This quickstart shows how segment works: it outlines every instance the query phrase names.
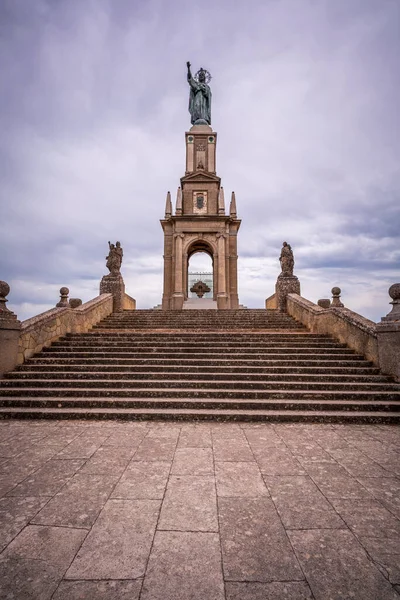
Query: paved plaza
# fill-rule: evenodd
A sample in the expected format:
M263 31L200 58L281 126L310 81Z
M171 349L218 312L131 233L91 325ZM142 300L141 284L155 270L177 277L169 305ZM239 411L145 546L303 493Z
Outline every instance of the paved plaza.
M400 599L400 427L384 425L371 425L142 422L40 421L0 421L0 599L33 600L283 600L379 600Z

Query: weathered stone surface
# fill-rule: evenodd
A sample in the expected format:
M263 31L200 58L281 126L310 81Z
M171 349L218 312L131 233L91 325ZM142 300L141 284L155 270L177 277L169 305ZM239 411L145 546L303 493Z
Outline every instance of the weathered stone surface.
M256 463L244 462L217 462L215 466L216 472L217 494L221 497L250 497L267 496L269 495L260 473L259 469Z
M359 540L361 544L365 549L383 575L388 578L392 584L400 584L400 543L399 539L393 539L369 537L361 537Z
M302 573L275 508L270 498L262 497L258 498L220 498L218 504L219 510L220 530L225 580L238 581L292 581L304 579Z
M210 428L201 424L197 426L187 425L183 425L179 439L178 446L180 448L209 448L212 446L211 433Z
M1 557L0 562L0 594L2 598L14 598L20 600L30 600L34 599L46 600L51 598L54 591L87 533L79 529L28 526L8 547Z
M338 475L322 472L318 474L312 474L312 478L314 482L325 496L329 499L334 498L352 499L365 498L371 498L371 494L367 491L366 487L353 478L348 475Z
M241 583L227 582L225 587L226 593L226 600L314 600L311 591L307 583L303 582L279 582L263 583L251 582Z
M171 466L169 462L154 461L146 462L133 461L128 467L113 491L112 496L114 498L147 499L162 499L164 494Z
M214 533L170 532L161 531L156 533L141 596L141 600L209 600L224 600L224 586L223 582L220 549L218 535Z
M301 464L295 459L289 451L274 447L270 447L270 448L263 450L256 448L253 449L256 461L263 475L267 475L271 476L278 475L304 475L305 471Z
M292 529L327 528L345 528L345 524L308 476L282 477L269 477L263 476L285 528Z
M14 497L6 497L0 499L0 551L4 549L9 542L25 527L31 518L35 516L38 512L47 502L49 498L29 497L24 498Z
M102 475L80 474L78 473L64 486L36 516L32 523L47 525L56 525L68 527L77 527L90 528L93 524L115 485L116 478L111 475Z
M174 475L195 475L199 476L206 475L213 475L214 471L213 454L211 448L178 448L175 453L174 461L173 461L171 473Z
M143 440L134 456L134 461L149 461L153 460L158 461L172 461L175 452L176 444L174 440L165 439L161 437L153 438L148 438L148 437Z
M84 464L84 460L80 459L73 459L71 460L50 460L42 467L29 476L8 493L12 496L54 496L60 489L80 468Z
M341 516L351 530L358 536L371 536L379 538L389 538L400 539L400 520L393 516L382 504L375 500L359 499L355 503L351 500L332 499L331 502L336 510Z
M108 501L68 571L65 578L78 580L91 579L136 579L144 575L158 517L160 504L159 500L139 500L113 499Z
M248 444L244 436L228 438L223 438L213 433L213 448L214 456L216 461L234 461L232 462L254 461L254 457Z
M103 445L95 452L79 471L82 474L110 474L117 478L117 477L121 476L132 458L136 450L135 447L124 446L120 447L108 446Z
M345 468L352 476L359 477L389 477L391 474L374 461L357 449L337 449L329 451L335 460Z
M400 479L396 478L358 478L358 481L377 499L391 512L400 519ZM399 463L400 461L400 454L399 456Z
M52 599L53 600L138 600L142 583L141 579L130 581L129 580L123 581L119 580L109 581L62 581L59 586Z
M355 600L398 600L398 596L390 584L374 566L369 560L364 550L349 530L304 530L302 531L290 531L288 534L314 596L315 600L325 600L329 598L343 598Z
M158 528L162 530L195 531L206 531L213 532L218 531L216 496L214 477L206 476L171 476L168 485L161 512Z

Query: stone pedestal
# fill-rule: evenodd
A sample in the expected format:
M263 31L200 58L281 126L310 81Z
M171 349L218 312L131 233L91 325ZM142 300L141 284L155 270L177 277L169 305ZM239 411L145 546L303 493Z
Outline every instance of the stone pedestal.
M6 307L6 297L11 289L5 281L0 281L0 378L7 372L13 370L17 364L18 348L21 326L21 324L16 315Z
M125 292L125 286L124 281L120 273L116 275L107 275L102 278L100 285L100 294L109 293L113 294L113 312L115 312L123 310L123 300Z
M288 294L293 293L300 295L300 282L296 276L287 276L279 275L276 282L275 291L277 300L277 304L278 310L282 312L286 312L286 301Z
M172 297L171 302L172 306L171 307L172 310L180 310L183 308L184 300L185 299L183 293L174 293Z
M400 282L391 286L389 290L389 294L393 300L391 303L393 307L392 311L377 324L376 329L378 342L379 362L382 373L394 378L395 382L400 382Z
M229 299L227 294L218 294L217 297L217 307L219 310L222 309L224 310L229 308Z

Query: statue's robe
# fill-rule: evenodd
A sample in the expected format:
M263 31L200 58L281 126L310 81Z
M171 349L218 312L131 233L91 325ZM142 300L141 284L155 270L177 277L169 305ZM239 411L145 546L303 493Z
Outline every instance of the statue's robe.
M191 123L194 124L198 120L204 120L211 126L211 89L207 84L198 82L191 77L188 81L190 86L189 109L191 116Z

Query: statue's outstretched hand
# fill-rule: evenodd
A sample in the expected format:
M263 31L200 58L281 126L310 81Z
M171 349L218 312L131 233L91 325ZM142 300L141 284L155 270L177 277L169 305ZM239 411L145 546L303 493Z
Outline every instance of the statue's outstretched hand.
M188 60L187 62L187 68L190 69L191 65L191 64Z

